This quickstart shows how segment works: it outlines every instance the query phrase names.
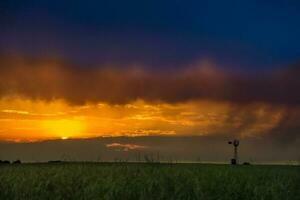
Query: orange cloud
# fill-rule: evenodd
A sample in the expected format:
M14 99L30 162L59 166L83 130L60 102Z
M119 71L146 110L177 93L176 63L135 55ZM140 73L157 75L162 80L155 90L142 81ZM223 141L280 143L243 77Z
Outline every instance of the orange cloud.
M106 147L109 148L113 148L119 150L126 151L139 149L143 149L147 148L147 146L132 144L124 144L116 143L112 143L110 144L106 144Z
M300 109L296 107L291 108L280 105L274 105L262 103L255 103L243 105L234 104L226 102L202 101L194 101L182 103L157 103L141 101L137 101L122 105L113 105L105 103L78 105L71 105L64 101L60 101L54 100L50 102L44 101L35 101L27 99L14 97L0 100L0 110L5 111L0 113L0 140L23 141L30 141L54 139L67 138L87 138L94 137L127 136L133 137L138 136L159 136L163 135L174 136L203 135L226 135L232 137L259 137L271 134L280 138L290 138L290 140L298 137Z
M122 68L106 67L97 67L81 68L56 60L40 60L20 58L10 58L0 57L0 118L1 140L41 140L57 138L81 138L105 136L190 135L229 135L233 137L258 137L269 134L282 140L292 140L299 137L300 111L299 105L300 97L297 90L300 86L299 76L300 72L297 66L284 71L276 72L267 72L257 76L253 74L239 74L219 69L211 63L201 63L195 66L180 70L158 71L147 70L140 67L126 67Z
M6 109L8 110L2 110L3 113L11 113L24 115L28 115L30 113L28 111L14 110L10 110Z

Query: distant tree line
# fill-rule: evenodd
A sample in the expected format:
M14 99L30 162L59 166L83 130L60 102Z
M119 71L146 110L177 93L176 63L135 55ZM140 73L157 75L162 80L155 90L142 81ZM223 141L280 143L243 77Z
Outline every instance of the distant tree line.
M0 160L0 165L3 164L21 164L21 161L20 160L16 160L11 162L8 160Z

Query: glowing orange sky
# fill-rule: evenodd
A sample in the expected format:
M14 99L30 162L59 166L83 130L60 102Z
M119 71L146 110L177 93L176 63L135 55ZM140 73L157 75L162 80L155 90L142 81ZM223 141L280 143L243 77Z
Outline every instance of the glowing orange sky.
M273 107L263 104L254 104L238 108L228 103L224 103L208 101L197 101L182 103L171 104L163 103L147 103L143 101L137 101L122 105L112 105L104 103L92 104L88 104L80 106L73 106L62 100L45 101L31 100L18 97L9 97L0 99L0 139L12 141L31 141L53 139L82 138L104 136L134 136L157 135L196 135L219 134L237 134L240 136L256 136L267 132L275 126L279 122L283 110L279 107ZM236 113L232 116L236 109L241 109L242 111ZM249 115L253 118L249 123Z
M299 82L299 69L294 67L278 71L267 71L261 74L236 72L220 67L211 60L202 60L181 69L159 70L151 70L145 66L134 65L124 66L103 65L99 66L80 67L73 63L56 58L32 58L17 56L3 56L0 60L0 72L0 140L21 141L33 141L37 140L79 138L106 136L184 135L214 135L218 134L233 137L255 137L271 133L291 141L298 137L300 112L299 101L297 90Z

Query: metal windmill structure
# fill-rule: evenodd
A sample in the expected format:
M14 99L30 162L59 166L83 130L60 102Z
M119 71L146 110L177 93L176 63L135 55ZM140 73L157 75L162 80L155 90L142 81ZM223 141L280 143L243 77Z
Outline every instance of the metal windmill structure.
M232 159L231 160L231 164L234 165L238 164L238 152L239 140L235 139L233 141L229 141L228 144L232 144L234 147L234 154Z

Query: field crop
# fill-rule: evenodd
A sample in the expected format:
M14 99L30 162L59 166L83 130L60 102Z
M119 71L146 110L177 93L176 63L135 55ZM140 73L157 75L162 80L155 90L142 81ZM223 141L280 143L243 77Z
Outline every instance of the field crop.
M145 164L123 163L58 163L56 164L34 164L6 165L0 166L0 199L7 199L11 200L16 199L28 200L34 199L38 200L49 199L120 199L124 200L145 199L202 199L206 200L215 199L245 200L250 199L269 200L276 199L281 200L296 199L300 199L300 166L255 166L253 165L247 166L213 165L203 164Z

